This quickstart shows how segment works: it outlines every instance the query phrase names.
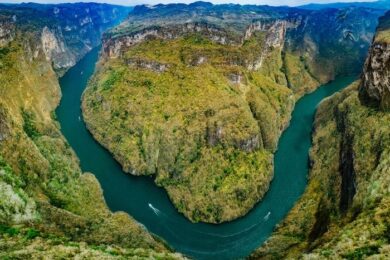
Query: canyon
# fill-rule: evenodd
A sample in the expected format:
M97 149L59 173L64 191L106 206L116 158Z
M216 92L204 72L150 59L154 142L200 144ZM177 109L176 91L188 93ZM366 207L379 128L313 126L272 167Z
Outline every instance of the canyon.
M0 6L0 258L145 258L182 259L186 256L202 259L246 257L251 251L250 259L317 258L347 259L386 258L389 254L390 117L389 48L390 14L386 12L386 1L324 7L309 5L300 8L234 5L217 5L203 3L127 7L89 3L49 5L27 4ZM360 78L348 87L327 98L318 106L314 122L309 164L297 169L303 172L296 176L275 176L287 161L286 152L308 150L310 126L298 128L299 124L311 124L317 100L335 92L360 73ZM286 216L289 207L272 211L266 206L282 200L272 188L280 186L284 179L290 181L296 203ZM307 135L290 145L303 145L308 148L289 147L285 138L292 138L294 129ZM96 169L93 173L83 172L85 168ZM63 92L65 105L59 106ZM83 127L82 118L92 135ZM84 140L92 150L82 146ZM118 210L134 213L134 217ZM80 105L80 94L85 89ZM299 183L303 188L293 189Z

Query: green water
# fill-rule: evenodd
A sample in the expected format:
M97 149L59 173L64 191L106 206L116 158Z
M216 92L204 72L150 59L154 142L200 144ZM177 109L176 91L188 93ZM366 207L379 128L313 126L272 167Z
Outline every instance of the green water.
M80 107L80 99L89 78L93 73L95 64L98 58L98 50L94 49L82 60L65 74L60 80L63 95L61 103L56 112L61 125L62 131L80 159L81 167L84 172L92 172L98 179L104 191L105 200L112 211L124 211L128 213L141 223L150 231L166 240L171 247L180 252L196 259L234 259L246 256L265 241L270 235L276 224L280 222L303 192L307 182L308 166L308 153L311 143L311 132L314 115L317 104L323 99L350 84L354 77L340 78L333 82L323 86L311 94L304 96L296 105L289 128L283 134L279 142L278 150L275 156L275 176L270 188L263 200L255 206L253 210L243 217L235 221L219 225L214 225L201 223L193 224L176 211L163 189L157 188L150 177L133 177L123 172L120 166L106 150L95 141L87 130L83 122Z

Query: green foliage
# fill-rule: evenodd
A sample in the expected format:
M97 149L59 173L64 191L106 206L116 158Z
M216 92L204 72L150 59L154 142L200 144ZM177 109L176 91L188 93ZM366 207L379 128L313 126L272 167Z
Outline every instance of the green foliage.
M0 176L0 180L16 188L21 188L25 186L25 183L19 178L15 174L11 167L8 165L1 155L0 156L0 169L1 173Z
M320 83L311 75L305 60L303 56L299 57L288 52L286 52L283 57L284 63L284 68L287 80L288 80L289 88L291 88L298 97L299 97L306 93L313 91Z
M104 90L108 90L113 87L116 83L120 82L120 81L122 78L124 71L118 70L111 70L107 78L102 84L103 91Z
M193 45L203 45L210 44L211 42L211 41L203 37L202 35L198 34L194 34L189 36L185 39L188 44Z
M57 121L57 116L55 111L52 111L50 114L50 116L53 121Z
M366 246L357 249L352 252L348 253L344 255L345 259L350 260L360 260L365 259L369 256L376 254L380 251L379 250L377 246Z
M33 139L37 138L41 136L40 132L38 131L35 125L35 118L34 114L23 109L22 108L21 114L22 112L23 122L23 129L27 135L28 136Z
M31 228L32 229L28 229L28 230L25 237L27 239L32 239L36 238L40 234L38 230Z
M10 51L11 51L9 47L0 47L0 59L7 55Z
M11 236L15 236L19 234L20 232L19 228L15 227L11 227L0 224L0 234L5 234Z

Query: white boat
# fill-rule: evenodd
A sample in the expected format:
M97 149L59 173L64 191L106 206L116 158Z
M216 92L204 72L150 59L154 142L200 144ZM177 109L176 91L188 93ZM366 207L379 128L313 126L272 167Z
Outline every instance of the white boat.
M159 210L156 208L150 203L148 203L149 208L151 208L154 212L157 216L159 214Z

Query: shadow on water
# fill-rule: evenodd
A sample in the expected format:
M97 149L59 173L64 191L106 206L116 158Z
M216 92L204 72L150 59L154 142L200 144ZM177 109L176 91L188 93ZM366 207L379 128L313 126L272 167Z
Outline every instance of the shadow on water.
M353 77L340 78L329 84L323 86L314 92L303 97L296 105L289 128L284 132L279 142L278 150L275 156L275 176L270 188L263 200L259 203L245 216L232 222L216 225L200 223L193 224L176 211L169 199L165 191L155 185L151 177L135 177L123 172L120 166L107 151L94 140L86 128L81 115L80 100L89 78L93 73L99 50L94 49L60 79L60 83L63 95L60 105L56 111L63 133L79 158L82 170L93 173L99 181L104 191L105 200L112 211L123 211L128 213L141 223L150 231L166 240L176 250L197 259L233 259L246 256L268 238L276 224L280 222L303 192L306 185L306 178L308 171L308 153L311 143L311 132L314 115L317 104L324 98L347 86L353 81Z

